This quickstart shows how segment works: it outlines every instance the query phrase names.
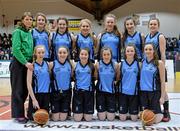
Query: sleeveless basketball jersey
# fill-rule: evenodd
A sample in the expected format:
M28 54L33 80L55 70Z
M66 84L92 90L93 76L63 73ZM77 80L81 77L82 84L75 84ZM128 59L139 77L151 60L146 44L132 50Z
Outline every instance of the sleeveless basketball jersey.
M117 63L121 58L120 54L121 42L120 37L116 35L113 33L105 32L107 33L103 33L100 40L100 49L104 47L108 47L111 48L112 52L112 59L116 61Z
M140 77L141 75L140 80L140 90L143 91L149 91L160 90L161 86L160 88L160 79L158 67L153 64L152 61L148 62L147 59L145 59L142 64L141 74Z
M132 36L128 34L126 40L124 42L125 46L126 45L130 43L135 45L136 47L138 58L142 58L142 40L141 33L139 32L135 32Z
M98 81L98 86L100 91L111 93L114 93L115 92L114 88L115 89L114 85L115 77L115 69L114 65L115 65L114 63L110 63L108 64L104 63L101 59L99 63L99 67L98 74L99 74Z
M85 36L80 33L80 34L77 35L76 44L76 46L78 50L78 55L80 50L80 49L84 48L88 48L90 52L90 57L88 57L92 60L94 60L94 45L93 38L91 38L90 34L86 36Z
M48 62L43 61L42 65L41 65L36 62L34 63L33 78L33 87L34 93L48 93L50 90L50 80L49 67L47 63Z
M92 79L91 72L92 72L91 69L87 64L84 66L78 61L75 68L75 89L78 89L76 90L80 89L88 91L92 91L92 87L91 83L92 85L91 81Z
M152 36L153 35L149 34L145 37L145 44L148 43L152 43L155 47L157 50L157 54L158 52L159 59L161 59L161 56L159 44L159 35L162 34L158 32Z
M53 65L52 71L54 80L53 79L56 92L57 91L61 90L65 91L63 90L68 90L71 86L71 69L72 71L70 63L66 60L64 63L60 63L58 60L54 60Z
M57 59L58 50L60 46L64 46L68 48L71 53L72 47L72 40L69 33L67 33L61 34L56 32L54 33L53 34L52 39L52 43L53 49L54 59Z
M121 66L120 70L121 74L121 80L119 88L121 93L129 95L137 95L138 90L139 88L137 82L139 79L140 68L139 67L139 63L135 60L130 64L125 60L121 62Z
M49 43L49 36L48 32L45 31L45 30L41 32L37 29L35 27L32 31L32 35L34 44L34 47L38 45L44 45L45 47L45 57L43 58L50 58L50 54Z

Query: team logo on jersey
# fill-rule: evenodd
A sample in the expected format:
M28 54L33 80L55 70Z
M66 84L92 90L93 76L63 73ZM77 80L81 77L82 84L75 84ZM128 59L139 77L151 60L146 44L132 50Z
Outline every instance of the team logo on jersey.
M55 70L54 68L55 72L59 72L60 70L60 68L55 68Z

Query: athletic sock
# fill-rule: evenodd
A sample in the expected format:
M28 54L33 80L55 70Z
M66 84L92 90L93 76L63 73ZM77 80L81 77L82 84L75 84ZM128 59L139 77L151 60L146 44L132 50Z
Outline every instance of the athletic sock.
M169 101L165 101L163 105L164 111L170 112L169 111Z

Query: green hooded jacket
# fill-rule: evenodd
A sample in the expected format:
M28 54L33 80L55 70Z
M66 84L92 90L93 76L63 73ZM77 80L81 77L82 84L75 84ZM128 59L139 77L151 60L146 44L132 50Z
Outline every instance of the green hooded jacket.
M22 27L18 27L17 30L16 28L12 35L12 47L13 55L18 61L24 65L29 61L33 60L32 59L33 53L33 40L30 30L28 30Z

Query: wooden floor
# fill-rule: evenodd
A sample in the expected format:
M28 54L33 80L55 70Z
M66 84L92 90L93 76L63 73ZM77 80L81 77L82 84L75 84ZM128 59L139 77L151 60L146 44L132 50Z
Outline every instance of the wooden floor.
M166 88L169 93L180 93L180 77L179 77L180 75L177 75L179 76L175 78L177 79L168 79L168 83L166 84L167 88ZM10 82L9 78L0 78L0 96L9 96L11 93L11 89Z

